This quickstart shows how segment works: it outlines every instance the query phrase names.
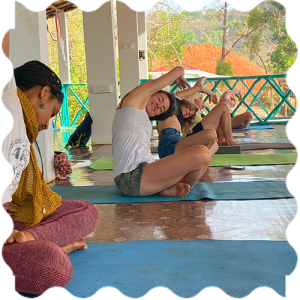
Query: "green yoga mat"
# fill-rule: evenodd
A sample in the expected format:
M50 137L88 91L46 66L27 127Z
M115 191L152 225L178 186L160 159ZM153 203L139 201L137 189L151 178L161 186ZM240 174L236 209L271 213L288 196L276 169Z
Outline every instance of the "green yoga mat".
M113 170L113 159L102 157L100 158L89 165L89 167L95 170Z
M209 166L212 167L220 167L229 165L236 166L241 166L262 165L283 165L294 164L296 163L297 155L295 154L270 154L266 155L252 154L220 154L218 155L214 155L211 162Z
M229 165L238 166L264 165L279 165L296 164L297 154L270 154L266 155L252 154L219 154L213 156L211 162L209 166L212 167L220 167ZM91 168L95 170L113 170L113 159L105 158L106 157L101 157L90 165Z

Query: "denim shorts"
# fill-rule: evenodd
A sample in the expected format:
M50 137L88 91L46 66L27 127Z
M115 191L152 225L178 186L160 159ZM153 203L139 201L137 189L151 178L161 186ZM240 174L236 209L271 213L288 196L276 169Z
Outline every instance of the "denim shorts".
M114 178L115 185L120 195L127 196L139 197L140 195L140 186L142 175L143 170L144 168L147 164L147 162L141 162L135 169L127 173L123 173Z
M160 131L159 137L158 152L159 157L162 158L174 154L177 143L183 139L180 133L177 129L173 128L165 128Z

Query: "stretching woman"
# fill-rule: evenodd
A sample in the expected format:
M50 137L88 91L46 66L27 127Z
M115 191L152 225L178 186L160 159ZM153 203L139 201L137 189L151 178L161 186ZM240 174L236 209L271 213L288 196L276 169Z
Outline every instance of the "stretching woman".
M112 148L114 159L114 180L118 191L121 195L130 196L143 196L152 195L158 193L165 196L172 196L183 197L189 192L191 187L200 179L206 170L211 160L211 152L204 146L195 146L160 160L155 161L150 149L150 139L152 130L152 126L149 117L153 119L164 119L169 116L160 116L170 110L170 106L174 105L175 102L172 96L158 91L167 86L174 81L183 88L188 84L183 76L185 70L181 67L176 67L171 71L157 79L143 83L134 89L123 98L116 112L113 123L113 143ZM171 111L169 115L174 114Z
M206 78L202 76L196 83L194 87L186 90L177 92L176 96L180 98L185 98L190 100L196 104L201 110L205 107L203 101L199 100L199 96L198 92L206 93L209 97L209 101L215 104L222 103L226 103L230 110L235 104L235 100L231 97L234 95L239 94L239 102L242 98L241 91L240 89L230 90L225 91L221 96L219 102L216 95L209 89L204 85ZM231 128L235 128L242 129L248 126L251 121L253 116L251 112L246 112L233 117L231 117ZM204 129L200 110L196 114L195 121L193 127L192 133L189 133L189 135L199 132ZM219 145L230 145L230 142L227 141L224 133L223 126L218 126L217 131L218 141ZM187 133L183 130L183 136L186 136ZM212 113L213 110L207 114L207 116Z
M4 260L11 268L15 277L15 287L17 292L21 293L37 295L41 294L49 288L56 286L65 286L72 277L72 268L68 254L75 251L88 249L82 238L94 231L98 220L98 213L94 205L86 201L76 200L63 201L59 195L51 191L40 172L32 143L36 140L39 132L47 129L49 120L57 114L61 107L63 99L62 88L60 80L50 68L38 61L31 61L14 70L14 77L6 87L3 93L3 101L14 117L14 126L12 131L6 138L3 145L3 150L5 157L16 170L13 182L5 194L5 200L9 202L3 205L12 218L14 227L13 232L5 242L2 252Z
M165 120L157 122L157 128L159 133L159 137L158 152L160 158L163 158L186 149L193 146L198 145L205 145L210 151L212 155L215 154L218 149L217 139L217 135L215 129L206 129L201 131L189 137L183 138L181 134L183 130L188 133L192 132L192 125L195 121L196 114L199 110L198 106L189 100L183 99L181 100L177 99L177 114L172 116Z

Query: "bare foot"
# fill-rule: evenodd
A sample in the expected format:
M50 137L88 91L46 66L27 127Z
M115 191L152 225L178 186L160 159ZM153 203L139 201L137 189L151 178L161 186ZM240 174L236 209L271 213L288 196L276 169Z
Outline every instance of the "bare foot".
M228 146L231 144L227 141L218 141L218 145L221 146Z
M205 76L201 76L197 81L195 84L195 85L199 85L203 86L207 78Z
M171 187L159 193L159 195L165 196L176 197L182 197L186 196L189 192L191 188L191 187L189 184L185 183L178 182L178 183Z
M228 140L229 144L232 145L237 145L238 143L238 141L237 140L232 138L233 139Z
M81 250L87 250L88 248L88 247L84 241L83 239L82 239L78 241L65 246L63 246L61 247L63 251L67 254L69 254L76 251Z
M14 229L12 233L9 238L5 241L4 245L14 243L14 242L19 243L25 243L25 242L30 240L34 240L34 238L30 232L26 231L19 231Z

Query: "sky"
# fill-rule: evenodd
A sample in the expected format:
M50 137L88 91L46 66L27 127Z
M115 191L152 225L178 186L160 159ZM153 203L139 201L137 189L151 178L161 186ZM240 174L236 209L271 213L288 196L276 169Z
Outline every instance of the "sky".
M215 0L210 2L205 5L206 8L212 8L217 7L221 4L223 4L226 2L224 1L219 1ZM181 5L179 5L179 4L173 1L168 1L168 3L172 8L176 8ZM228 8L229 10L233 8L232 7L229 3Z

